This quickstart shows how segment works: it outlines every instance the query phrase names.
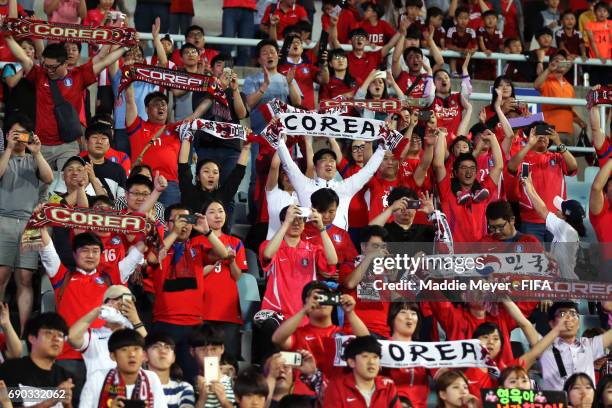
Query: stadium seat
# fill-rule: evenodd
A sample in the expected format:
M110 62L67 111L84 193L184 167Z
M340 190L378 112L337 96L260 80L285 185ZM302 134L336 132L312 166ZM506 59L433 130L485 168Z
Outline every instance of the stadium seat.
M55 294L53 288L49 279L46 274L41 277L41 313L52 312L56 311L56 305Z
M241 276L237 283L239 292L240 304L242 318L245 322L243 326L245 330L250 328L252 318L258 309L258 303L261 299L260 298L258 286L256 278L250 274L246 273L241 275Z
M234 224L232 227L231 231L231 235L233 235L239 238L244 242L247 236L251 226L247 224Z
M248 249L246 249L246 255L248 266L248 273L252 275L256 278L261 278L262 276L261 271L258 264L258 257L254 250Z
M567 194L567 198L576 200L580 202L586 210L587 206L588 208L588 203L590 191L590 185L584 182L568 182L566 184Z
M585 168L584 178L584 182L588 184L590 186L594 180L594 179L600 168L596 166L590 166Z

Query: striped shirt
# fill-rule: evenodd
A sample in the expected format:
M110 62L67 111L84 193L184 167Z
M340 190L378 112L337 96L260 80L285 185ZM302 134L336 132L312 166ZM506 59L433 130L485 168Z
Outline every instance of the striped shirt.
M230 403L235 404L235 397L233 389L232 379L228 375L223 375L219 381L223 384L225 390L225 394L226 398ZM205 408L221 408L221 405L215 393L209 393L205 406Z
M162 384L168 408L190 408L195 406L195 398L193 386L186 382L179 382L171 380L166 384Z

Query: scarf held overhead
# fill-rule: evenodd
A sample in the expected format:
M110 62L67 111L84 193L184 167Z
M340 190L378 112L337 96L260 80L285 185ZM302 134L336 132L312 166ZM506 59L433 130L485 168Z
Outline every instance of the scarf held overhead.
M99 44L108 44L128 46L132 46L137 44L136 30L132 28L94 27L83 26L78 24L50 23L44 21L38 20L15 18L9 18L4 22L3 29L12 35L18 38L27 37L31 37L55 41L70 42L83 42Z
M231 123L200 119L195 119L195 120L181 124L176 129L179 133L181 140L189 133L199 130L203 131L208 134L221 139L239 139L245 141L247 140L248 132L243 126Z

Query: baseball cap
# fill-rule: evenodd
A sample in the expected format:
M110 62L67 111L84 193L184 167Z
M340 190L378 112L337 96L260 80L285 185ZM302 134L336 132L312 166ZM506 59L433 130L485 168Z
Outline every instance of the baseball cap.
M120 297L125 294L133 296L132 292L126 287L122 285L111 285L105 292L103 298L103 303L104 303L111 299L115 299Z
M561 211L564 216L569 219L582 220L586 215L585 211L582 206L578 201L574 200L563 200L560 196L556 196L553 200L554 207Z
M77 162L84 166L86 165L86 163L84 159L79 156L76 156L76 155L67 159L65 163L64 163L62 167L62 171L64 171L66 167L68 167L71 162Z

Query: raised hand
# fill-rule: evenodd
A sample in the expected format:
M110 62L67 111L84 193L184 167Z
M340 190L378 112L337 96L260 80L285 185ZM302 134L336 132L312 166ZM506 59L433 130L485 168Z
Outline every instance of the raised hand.
M152 35L154 39L159 37L161 24L160 19L160 17L156 17L156 18L153 25L152 26Z
M165 177L158 172L157 170L154 179L154 183L155 191L162 193L167 187L168 183Z

